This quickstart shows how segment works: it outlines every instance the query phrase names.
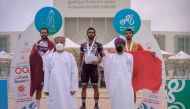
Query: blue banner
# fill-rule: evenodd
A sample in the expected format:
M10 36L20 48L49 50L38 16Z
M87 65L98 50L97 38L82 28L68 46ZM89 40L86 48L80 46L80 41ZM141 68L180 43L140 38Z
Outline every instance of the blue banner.
M0 80L0 109L8 109L8 81L6 80Z

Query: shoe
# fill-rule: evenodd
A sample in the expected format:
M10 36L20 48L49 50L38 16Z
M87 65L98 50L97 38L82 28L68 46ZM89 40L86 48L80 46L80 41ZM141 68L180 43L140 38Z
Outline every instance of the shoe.
M99 109L99 107L100 106L96 105L95 104L94 109Z
M83 105L79 108L81 109L85 109L87 108Z

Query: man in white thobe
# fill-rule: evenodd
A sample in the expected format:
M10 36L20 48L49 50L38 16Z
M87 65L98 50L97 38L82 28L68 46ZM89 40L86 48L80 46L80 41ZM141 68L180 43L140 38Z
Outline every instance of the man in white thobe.
M56 48L56 51L52 53L46 54L45 57L43 57L45 61L44 66L45 75L44 82L44 90L46 96L47 94L48 102L48 109L77 109L77 104L75 94L78 89L78 70L75 59L73 55L65 51L64 50L65 41L65 37L59 36L54 39L54 43Z
M116 53L108 54L110 53L105 53L105 55L103 59L103 64L105 75L106 82L111 102L111 109L133 109L135 108L134 101L134 93L132 85L132 81L133 57L131 54L124 52L125 48L125 44L126 44L125 40L121 38L118 38L114 40L115 45Z

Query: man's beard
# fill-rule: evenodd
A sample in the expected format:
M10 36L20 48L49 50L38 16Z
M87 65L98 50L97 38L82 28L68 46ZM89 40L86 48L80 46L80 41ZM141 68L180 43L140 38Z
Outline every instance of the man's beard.
M133 38L126 38L128 41L132 39Z
M88 36L89 40L93 40L95 38L93 37L89 37Z
M42 39L47 39L47 36L42 36L41 35Z

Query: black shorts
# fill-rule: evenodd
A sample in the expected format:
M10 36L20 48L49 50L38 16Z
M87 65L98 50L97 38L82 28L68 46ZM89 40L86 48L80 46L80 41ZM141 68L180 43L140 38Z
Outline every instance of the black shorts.
M81 81L83 84L87 84L89 81L90 78L92 84L97 84L98 82L99 77L98 72L97 65L87 64L83 64L82 70Z

